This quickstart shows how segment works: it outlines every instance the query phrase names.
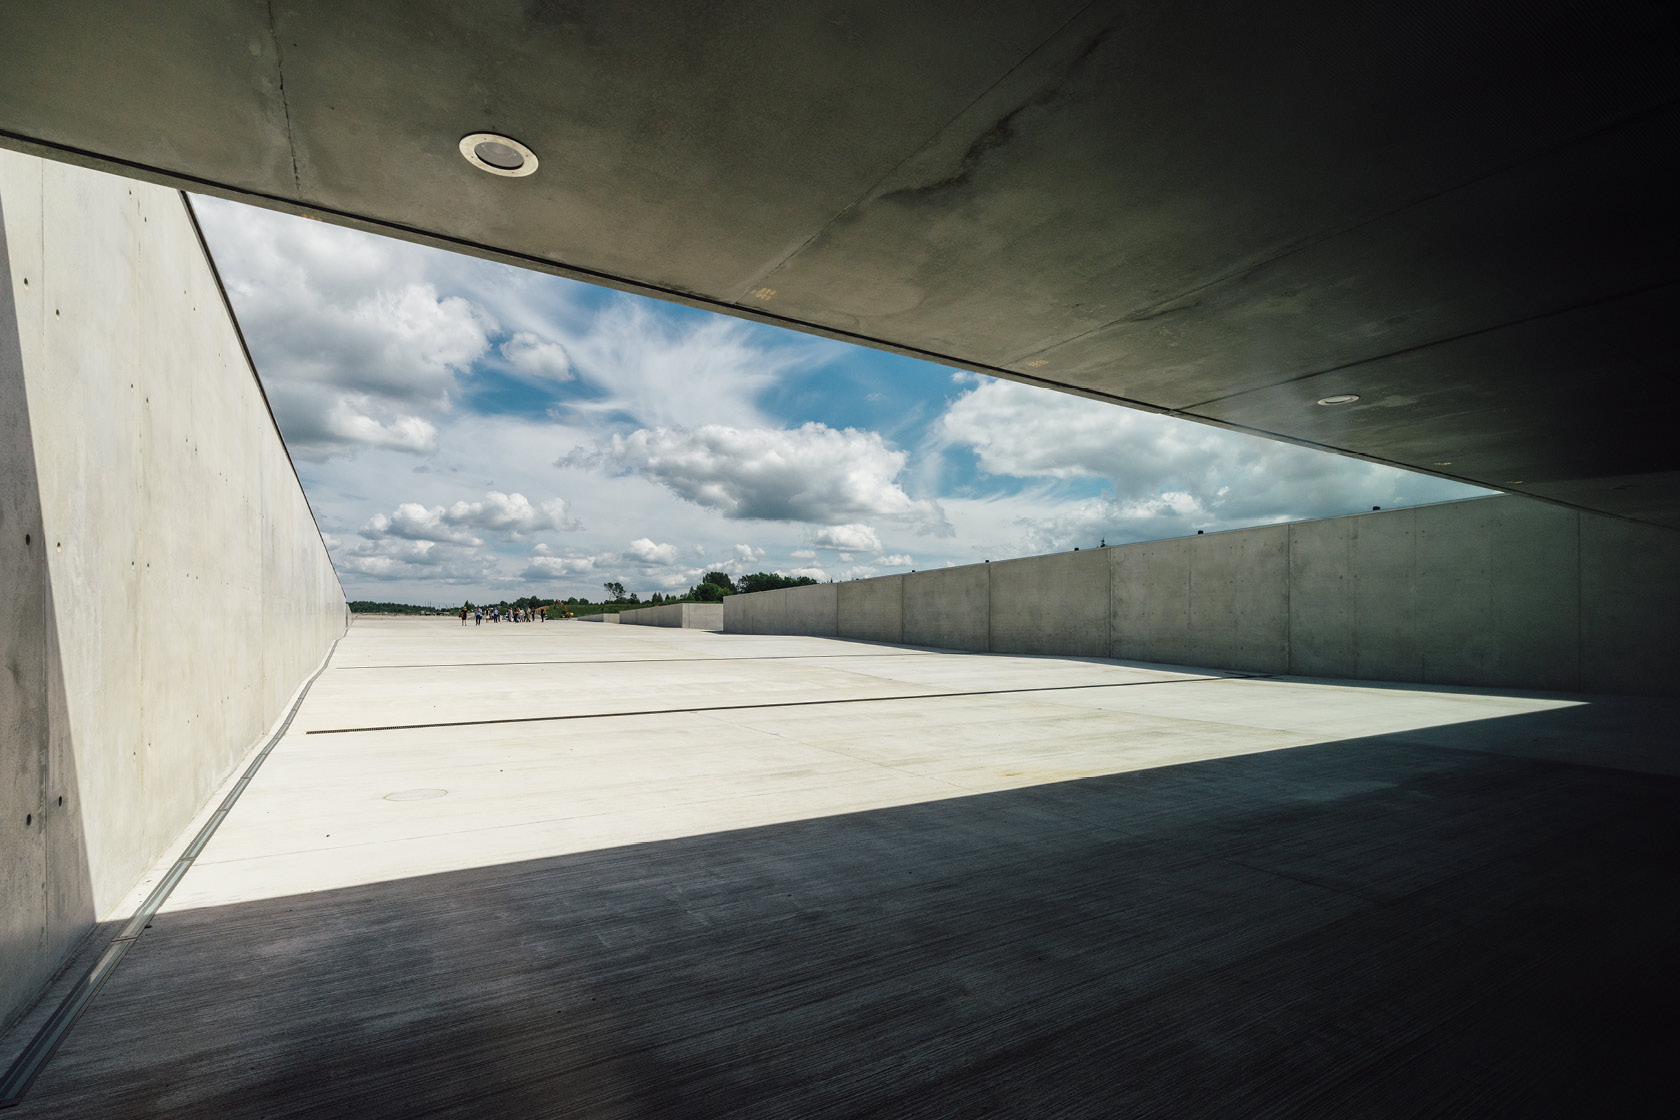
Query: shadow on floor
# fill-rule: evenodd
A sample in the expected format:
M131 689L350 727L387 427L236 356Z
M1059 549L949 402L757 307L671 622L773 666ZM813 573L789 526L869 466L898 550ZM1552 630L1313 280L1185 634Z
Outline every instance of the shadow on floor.
M1680 779L1424 744L1393 736L1349 741L160 916L15 1115L745 1117L1671 1115L1680 973ZM1553 711L1477 723L1485 742L1543 737Z

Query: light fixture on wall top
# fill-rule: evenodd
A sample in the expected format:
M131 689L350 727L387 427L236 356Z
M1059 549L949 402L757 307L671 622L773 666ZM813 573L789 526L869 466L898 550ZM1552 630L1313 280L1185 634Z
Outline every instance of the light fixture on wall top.
M1349 404L1356 402L1361 398L1356 394L1337 394L1318 399L1316 403L1321 406L1329 406Z
M507 177L523 177L534 173L538 167L538 159L532 150L518 141L503 135L485 132L475 132L462 137L458 146L463 157L476 167L491 174Z

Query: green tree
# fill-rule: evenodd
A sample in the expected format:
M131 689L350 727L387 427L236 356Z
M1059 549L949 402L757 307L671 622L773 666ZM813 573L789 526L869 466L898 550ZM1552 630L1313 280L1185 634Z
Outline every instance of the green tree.
M712 582L702 582L690 590L687 596L691 601L713 603L722 602L727 593L722 586Z
M703 578L702 583L717 586L726 594L735 594L738 590L736 585L729 575L721 571L709 571Z
M603 588L611 598L610 601L614 603L626 602L624 585L620 582L614 581L610 581L603 584Z
M774 573L760 572L742 576L738 584L739 593L750 593L796 586L812 585L818 582L812 577L792 577Z

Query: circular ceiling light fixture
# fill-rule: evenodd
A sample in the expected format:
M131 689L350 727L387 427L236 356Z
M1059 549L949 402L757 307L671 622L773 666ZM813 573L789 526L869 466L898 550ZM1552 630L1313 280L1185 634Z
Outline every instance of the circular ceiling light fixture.
M459 150L467 161L482 170L495 175L510 177L528 176L538 169L538 160L535 154L525 145L507 136L485 132L476 132L464 136L459 142Z
M1361 398L1356 394L1338 394L1318 399L1316 403L1321 406L1330 406L1348 404L1356 402Z

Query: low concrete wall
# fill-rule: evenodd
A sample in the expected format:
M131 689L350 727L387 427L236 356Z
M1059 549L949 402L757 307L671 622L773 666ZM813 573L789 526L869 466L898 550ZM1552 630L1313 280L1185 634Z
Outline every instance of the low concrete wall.
M178 192L0 151L0 619L0 791L0 1026L14 1018L97 919L105 917L176 838L240 758L258 742L349 622L344 596L185 205Z
M981 566L989 578L984 614L989 620L989 650L1033 654L1048 653L1103 657L1110 656L1110 632L1108 611L1110 559L1103 550L1092 550L1000 562Z
M784 589L785 632L793 635L838 636L838 599L837 584L817 584Z
M620 612L615 618L622 624L644 625L675 628L686 628L718 631L724 628L724 609L722 603L674 603L641 608Z
M836 585L836 597L838 636L899 644L903 641L903 604L904 576L889 576L870 580L846 582Z
M579 616L580 621L616 624L621 622L618 614L603 613L601 613Z
M1680 695L1680 533L1512 496L1467 501L733 597L725 605L726 632L828 634L951 649L1102 657L1258 672L1479 686Z
M989 565L965 567L905 574L902 593L902 640L906 644L963 650L984 651L989 649Z

